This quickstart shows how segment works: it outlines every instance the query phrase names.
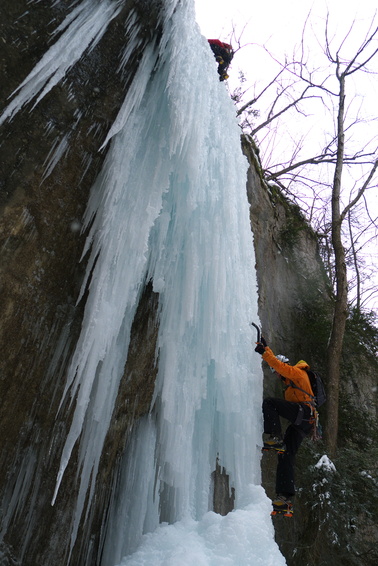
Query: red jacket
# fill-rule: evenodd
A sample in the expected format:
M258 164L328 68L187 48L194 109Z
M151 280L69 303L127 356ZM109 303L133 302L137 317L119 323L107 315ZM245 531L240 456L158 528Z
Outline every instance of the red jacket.
M305 369L309 369L309 365L305 361L298 362L294 367L277 359L272 351L269 347L266 347L265 351L262 356L269 366L273 368L278 374L284 378L283 380L287 387L284 394L285 400L292 402L305 403L311 406L310 404L311 398L303 391L306 391L313 397L313 392L310 383L309 378ZM304 390L302 391L291 386L290 385L290 380L299 387Z
M218 39L208 39L208 41L210 44L214 44L218 46L227 50L232 51L232 46L229 44L222 42Z

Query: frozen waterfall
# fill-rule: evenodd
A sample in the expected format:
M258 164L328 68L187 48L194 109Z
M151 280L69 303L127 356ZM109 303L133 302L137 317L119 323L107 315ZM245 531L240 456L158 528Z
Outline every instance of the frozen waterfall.
M102 560L103 566L216 566L281 565L286 564L275 543L269 502L260 484L260 466L262 378L260 359L253 351L254 336L249 322L257 320L257 299L254 252L246 190L247 161L241 153L240 132L226 85L218 81L214 58L195 21L193 0L165 0L165 20L159 46L146 49L127 97L105 143L109 148L103 170L93 187L85 218L85 229L90 229L85 252L90 255L83 291L89 289L81 335L72 359L65 392L73 404L74 416L62 455L54 502L74 447L79 442L78 473L80 487L70 540L73 547L79 526L93 495L97 471L127 357L131 328L140 297L148 281L159 296L159 328L156 356L158 371L152 405L149 414L141 419L123 457L122 470L109 519ZM4 117L12 116L24 102L45 93L101 34L121 2L83 0L61 30L60 44L25 81ZM235 494L235 510L224 517L211 511L211 475L217 460L229 475Z

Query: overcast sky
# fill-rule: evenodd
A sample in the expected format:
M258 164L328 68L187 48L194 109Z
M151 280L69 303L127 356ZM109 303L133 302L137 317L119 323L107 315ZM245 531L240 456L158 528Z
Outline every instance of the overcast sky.
M328 10L334 23L338 22L341 29L347 21L347 24L355 19L369 22L377 8L377 2L373 0L327 0L270 0L266 2L247 0L195 0L197 19L203 33L208 37L217 37L227 39L234 23L240 31L247 23L248 40L258 43L266 43L271 37L272 45L281 45L285 49L298 39L300 35L306 16L311 12L314 25L322 25Z
M232 64L233 76L229 76L231 81L238 75L238 69L242 68L247 74L263 76L269 72L269 61L259 46L264 45L277 56L286 54L290 55L294 46L299 44L306 17L310 14L307 37L316 34L321 40L324 36L324 28L327 11L330 16L330 26L336 42L338 37L344 37L353 21L356 20L354 27L355 36L359 38L368 28L378 7L376 0L284 0L270 0L265 2L248 0L195 0L197 20L204 35L208 38L218 38L225 41L230 39L234 27L238 38L241 34L241 42L244 47L236 55Z
M239 83L239 70L243 70L251 89L245 100L249 100L265 86L275 75L277 67L261 46L265 45L274 56L283 60L285 55L290 59L294 46L299 45L306 17L310 14L306 34L306 42L310 49L310 58L313 64L321 64L324 60L322 52L326 16L329 12L329 27L334 47L339 45L348 32L354 21L353 30L344 46L344 56L353 55L367 32L377 10L377 0L285 0L270 0L266 2L247 0L195 0L197 20L204 36L208 38L218 38L229 43L233 27L236 31L236 37L241 37L242 49L236 53L229 72L230 78L226 87L232 92ZM348 96L355 106L348 111L353 117L360 107L363 117L368 119L364 130L359 126L353 128L353 135L349 142L361 147L368 139L377 138L378 127L377 110L378 88L378 75L370 75L359 73L356 81L348 81ZM321 108L314 106L304 122L292 116L280 123L278 141L286 147L283 133L287 132L294 140L300 137L303 127L308 129L305 135L320 146L324 146L324 126ZM369 200L374 211L378 211L378 189L374 188L369 191ZM367 261L375 264L378 260L378 252L376 244ZM378 57L375 58L372 70L378 73ZM268 155L270 149L263 146L262 159ZM273 149L278 156L277 163L281 158L279 145ZM264 102L258 101L258 110L262 110ZM332 123L328 123L329 130L333 130ZM378 16L374 24L378 26ZM233 39L233 47L237 47ZM344 174L344 182L348 173Z
M253 2L249 0L195 0L197 20L205 37L230 41L233 27L236 31L236 37L241 37L242 48L236 53L229 71L230 77L226 86L232 92L239 84L239 70L242 70L247 80L245 84L252 86L243 101L248 101L262 91L278 72L279 67L263 48L264 45L277 59L283 61L286 55L291 61L294 47L299 45L307 16L309 16L306 30L305 41L308 51L309 67L326 66L327 60L323 53L325 22L328 10L329 14L329 34L334 52L348 33L353 22L353 29L343 47L342 53L344 57L353 56L367 32L377 9L376 0L360 0L356 2L343 0L285 0L269 0L269 2ZM362 72L348 80L347 87L348 105L352 101L347 118L354 119L359 111L365 120L377 119L378 75L370 75ZM290 115L290 133L295 140L303 134L304 128L311 132L312 142L319 145L310 153L315 154L323 148L327 141L324 135L324 129L328 128L327 134L333 134L332 121L325 126L322 122L325 116L321 100L314 100L306 103L306 117L298 115ZM353 128L353 138L348 144L355 143L358 148L378 132L378 123L369 122L369 126L362 132L359 126ZM260 99L256 105L262 116L264 111L275 97L275 89L270 89L271 96ZM277 161L284 160L280 153L286 151L287 142L282 140L280 149L279 144L275 147ZM337 92L338 85L331 68L332 77L327 86ZM285 121L281 121L281 138L288 125L286 116ZM372 68L378 70L378 56L376 56ZM357 149L348 145L349 152ZM264 153L268 154L268 148L263 146ZM237 49L235 38L231 43Z

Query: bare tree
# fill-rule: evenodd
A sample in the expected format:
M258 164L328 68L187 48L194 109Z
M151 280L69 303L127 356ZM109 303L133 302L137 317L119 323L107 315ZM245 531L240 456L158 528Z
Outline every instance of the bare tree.
M328 59L335 67L335 73L339 86L337 97L338 101L337 124L336 132L337 148L332 189L331 237L335 260L335 273L336 285L333 318L330 338L327 355L328 385L328 399L326 433L327 448L331 456L336 453L337 443L340 376L340 365L346 322L348 314L348 286L345 250L342 239L342 223L350 211L360 200L374 178L378 165L378 159L375 160L367 176L354 197L342 211L341 204L342 175L345 164L345 121L346 85L348 78L359 71L366 69L367 65L378 52L378 47L368 54L368 49L378 34L378 27L366 37L358 49L354 57L347 61L343 61L340 53L342 44L333 56L328 38L328 25L326 31L326 51Z
M323 52L327 61L327 72L320 76L317 69L311 71L305 56L304 37L303 32L300 54L296 61L280 63L280 71L266 88L276 87L276 95L261 123L253 125L250 132L254 136L290 110L294 109L299 113L304 113L309 99L321 99L323 106L331 111L335 126L333 135L323 149L315 155L300 159L295 151L286 163L278 164L265 168L266 180L280 181L283 185L290 186L295 178L296 187L299 183L310 185L313 172L317 166L326 166L333 171L331 183L325 182L323 188L328 194L322 202L329 202L329 208L324 216L324 224L323 235L330 240L330 253L333 258L332 272L335 284L333 318L327 354L328 396L326 432L327 449L331 457L336 453L337 445L341 357L348 311L348 288L346 254L343 239L343 223L353 209L363 198L367 190L373 186L378 166L378 151L376 146L371 150L369 144L363 145L357 150L347 151L346 138L361 120L358 110L351 121L348 115L350 101L347 97L347 85L354 75L362 73L369 73L369 65L377 54L378 27L372 25L352 56L343 56L346 42L353 28L353 24L336 50L332 50L332 42L329 36L329 20L327 16ZM356 166L364 167L364 172L357 187L351 192L346 206L342 179L346 167ZM267 90L263 89L260 94L241 106L238 111L239 116L254 104ZM283 80L283 73L288 73L294 78L289 84ZM312 211L314 201L310 196ZM282 99L289 100L282 105Z
M375 262L367 264L365 257L365 250L369 244L375 244L377 237L377 218L374 219L370 218L367 224L360 221L359 215L363 215L364 209L360 206L358 206L348 212L347 219L348 230L350 242L350 247L346 249L347 263L347 267L351 267L350 271L351 275L348 276L348 283L349 303L360 312L364 309L364 304L370 301L373 295L378 295L378 289L376 285L372 284L373 276L376 270Z

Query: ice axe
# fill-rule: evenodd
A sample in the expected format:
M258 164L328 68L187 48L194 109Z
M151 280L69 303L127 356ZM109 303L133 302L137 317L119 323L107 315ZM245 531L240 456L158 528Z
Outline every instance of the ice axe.
M262 337L262 332L259 326L253 322L251 322L251 325L256 328L257 334L257 343L262 343L264 346L265 347L267 346L266 342L263 336Z
M258 325L253 322L251 322L251 325L256 328L257 334L257 342L260 342L261 340L261 331Z

